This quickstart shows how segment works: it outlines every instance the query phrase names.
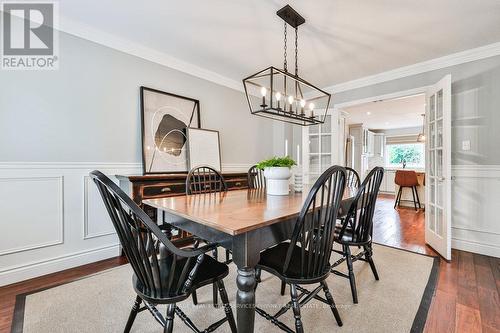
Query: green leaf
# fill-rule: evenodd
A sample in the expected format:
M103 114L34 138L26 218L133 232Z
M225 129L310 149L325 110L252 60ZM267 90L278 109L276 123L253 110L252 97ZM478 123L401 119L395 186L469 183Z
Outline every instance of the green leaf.
M256 166L258 169L263 170L264 168L271 167L286 167L290 168L295 165L296 165L296 163L293 159L288 156L282 157L276 157L275 155L275 157L265 160L259 162Z

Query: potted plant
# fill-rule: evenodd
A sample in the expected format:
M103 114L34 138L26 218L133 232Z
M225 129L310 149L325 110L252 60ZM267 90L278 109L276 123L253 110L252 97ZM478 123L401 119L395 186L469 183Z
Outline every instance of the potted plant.
M289 179L291 176L291 167L297 164L296 162L288 156L283 157L274 157L270 159L264 160L258 163L256 167L264 171L264 176L266 179L266 188L267 194L272 195L288 195L289 191Z

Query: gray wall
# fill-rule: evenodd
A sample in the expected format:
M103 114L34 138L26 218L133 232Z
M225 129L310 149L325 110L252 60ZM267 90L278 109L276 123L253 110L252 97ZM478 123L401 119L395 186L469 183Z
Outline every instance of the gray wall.
M351 90L335 94L335 103L341 103L410 89L434 84L447 74L451 74L452 78L452 165L500 165L500 56L463 64L366 87ZM462 140L470 140L472 149L468 151L461 151Z
M250 115L243 93L186 74L65 33L60 33L60 66L58 71L1 71L0 79L0 162L141 162L139 85L146 86L200 100L202 127L220 131L223 163L251 164L273 153L272 136L272 121Z

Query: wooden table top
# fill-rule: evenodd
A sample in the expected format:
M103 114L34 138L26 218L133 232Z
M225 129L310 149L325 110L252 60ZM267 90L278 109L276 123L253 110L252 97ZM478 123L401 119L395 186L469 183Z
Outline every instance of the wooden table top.
M265 189L254 189L234 190L223 193L190 195L143 200L143 203L153 207L199 223L231 235L237 235L285 220L290 219L298 215L309 192L309 188L305 187L303 192L292 192L285 196L271 196L266 195ZM346 188L343 200L350 200L355 194L356 188Z

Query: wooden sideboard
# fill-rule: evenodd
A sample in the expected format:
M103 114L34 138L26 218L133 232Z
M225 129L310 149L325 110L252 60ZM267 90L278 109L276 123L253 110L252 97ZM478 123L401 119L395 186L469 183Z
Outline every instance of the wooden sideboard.
M149 206L143 205L142 200L149 199L185 195L186 187L186 181L187 173L182 173L178 174L162 174L140 175L115 175L119 181L119 185L123 191L129 195L147 214L151 217L153 221L164 222L163 218L158 219L157 210ZM248 187L247 173L222 173L229 190L244 189ZM191 242L191 238L189 234L185 232L181 232L177 234L174 231L171 236L172 240L176 245L181 246Z

